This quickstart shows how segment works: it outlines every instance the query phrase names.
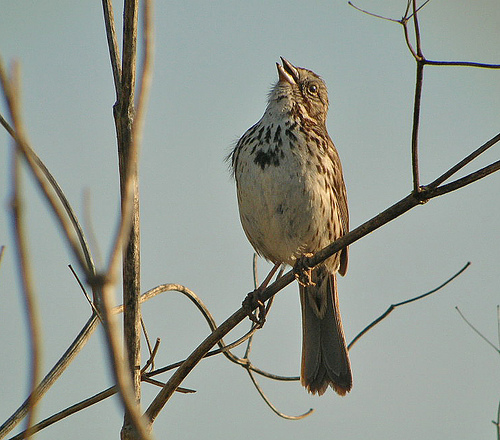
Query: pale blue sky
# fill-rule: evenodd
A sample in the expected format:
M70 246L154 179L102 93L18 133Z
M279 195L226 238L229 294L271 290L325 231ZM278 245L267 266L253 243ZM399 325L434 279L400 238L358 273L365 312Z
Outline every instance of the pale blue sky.
M414 62L405 47L401 26L361 14L342 1L155 1L156 44L154 77L141 156L142 290L167 282L181 283L198 293L219 323L237 309L251 286L252 250L239 225L234 185L223 159L239 136L262 116L269 86L277 79L275 63L282 56L323 76L329 89L331 108L327 126L343 161L353 228L406 195L411 189L409 145L415 72ZM263 404L244 371L221 358L205 360L183 384L198 391L195 395L176 395L154 424L157 438L282 439L327 438L350 439L493 439L499 392L498 355L472 332L453 309L457 305L491 340L496 341L496 306L499 302L500 208L498 201L500 177L498 173L472 186L419 207L352 246L349 272L339 285L344 326L349 340L388 306L436 287L470 260L473 264L463 276L434 296L398 310L359 342L351 353L354 389L345 399L329 392L320 398L309 396L298 383L277 383L262 379L261 384L279 410L294 415L316 408L308 419L296 422L280 420ZM119 204L116 156L112 110L114 95L100 2L26 1L4 2L0 19L0 54L6 62L16 58L22 65L24 115L33 146L60 183L78 213L83 219L85 189L91 193L91 222L99 239L99 250L106 258ZM500 72L475 69L426 67L421 132L421 176L425 184L500 131ZM39 302L43 320L44 372L61 355L91 313L66 265L73 261L30 179L25 180L30 245ZM0 421L4 421L26 397L28 365L26 327L15 269L9 214L9 138L0 130L0 244L8 245L0 269L1 396ZM431 59L500 62L500 7L495 0L432 0L420 16L425 54ZM280 374L297 375L300 363L300 313L296 285L279 294L267 323L255 338L253 360L258 367ZM151 338L162 337L157 367L182 358L208 333L207 326L187 300L174 293L153 299L143 310ZM47 416L110 385L102 335L98 332L43 401L39 416ZM38 439L117 438L122 416L116 399L111 399L39 433ZM396 18L402 16L405 0L358 0L358 6ZM499 158L497 146L468 171ZM144 400L147 404L157 389L144 385ZM261 262L262 275L269 266Z

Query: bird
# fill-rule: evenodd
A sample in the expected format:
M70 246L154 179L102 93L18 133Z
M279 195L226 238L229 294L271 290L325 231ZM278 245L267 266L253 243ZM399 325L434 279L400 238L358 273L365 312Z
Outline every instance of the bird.
M282 63L277 63L278 80L271 89L265 111L261 119L243 134L228 156L236 183L240 221L247 237L257 254L276 265L285 264L294 267L306 256L313 254L347 233L349 229L349 217L346 189L339 155L327 131L326 123L329 104L327 88L323 79L311 70L295 66L281 56ZM311 270L309 282L299 282L302 322L301 384L312 394L323 395L329 386L342 397L352 389L352 372L339 307L336 274L346 275L348 263L348 248L346 247Z

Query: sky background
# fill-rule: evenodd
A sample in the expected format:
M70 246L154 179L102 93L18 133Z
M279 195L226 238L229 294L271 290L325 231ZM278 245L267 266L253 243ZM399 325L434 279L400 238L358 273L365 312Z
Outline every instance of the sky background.
M410 143L415 64L405 46L401 26L361 14L343 1L155 1L155 69L140 160L142 235L142 291L168 282L184 284L198 294L220 323L238 308L252 285L252 252L239 223L234 183L224 160L237 138L263 115L268 89L277 79L275 63L282 56L321 75L328 85L331 107L327 126L342 159L348 192L352 227L358 226L411 191ZM355 388L343 399L330 391L320 398L308 395L298 383L260 380L261 385L279 411L296 416L314 407L314 414L302 421L286 421L273 414L259 397L244 370L219 357L203 361L183 384L198 391L194 395L175 395L155 422L156 438L287 439L322 438L357 439L494 439L496 414L500 397L499 356L459 318L455 305L493 342L497 341L496 305L500 302L500 202L500 174L495 174L473 185L420 206L351 246L349 274L339 282L342 315L348 341L392 304L431 290L471 261L472 265L462 276L436 295L399 309L359 341L351 352ZM32 145L59 182L83 223L86 190L90 195L90 219L84 227L95 231L101 261L107 259L119 209L117 159L112 111L114 92L100 2L22 1L3 2L0 17L0 53L6 63L18 58L22 67L24 117ZM500 72L479 69L426 67L422 104L420 168L423 183L429 182L500 131ZM55 363L90 316L89 307L67 267L73 260L30 177L24 182L30 250L43 329L44 373ZM0 422L6 420L25 398L28 387L28 339L16 266L9 211L10 138L0 130L0 244L7 245L0 268L0 372ZM420 14L424 54L430 59L500 63L500 6L496 0L432 0ZM255 336L252 361L260 368L282 375L297 375L300 367L301 330L297 285L292 285L278 295L264 329ZM168 292L144 304L143 313L151 338L162 337L157 367L183 359L209 332L204 320L182 295ZM41 419L112 385L100 329L39 405ZM42 431L38 439L118 438L122 417L117 398L112 398ZM358 7L399 19L405 9L405 0L358 0ZM470 172L499 158L498 145L465 170ZM158 389L146 384L143 388L143 404L147 406ZM247 321L231 334L235 338L249 327ZM261 260L259 267L262 278L270 266ZM121 24L119 5L115 5L117 24Z

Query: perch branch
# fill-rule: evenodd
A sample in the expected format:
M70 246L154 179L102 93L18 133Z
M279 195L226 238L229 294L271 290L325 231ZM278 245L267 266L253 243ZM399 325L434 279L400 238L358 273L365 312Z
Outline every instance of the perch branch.
M436 197L453 191L487 175L485 174L466 182L461 182L459 186L449 186L441 191L441 187L430 189L423 187L419 193L411 193L384 211L337 240L307 259L306 265L312 268L319 264L342 249L405 213L416 206L424 203ZM241 308L235 312L198 346L172 376L150 405L146 411L146 415L151 424L174 392L175 388L181 384L183 380L211 348L223 337L247 316L245 309ZM261 292L259 300L264 302L295 280L293 271L289 271L276 281ZM489 171L490 173L498 170L499 166L495 169Z

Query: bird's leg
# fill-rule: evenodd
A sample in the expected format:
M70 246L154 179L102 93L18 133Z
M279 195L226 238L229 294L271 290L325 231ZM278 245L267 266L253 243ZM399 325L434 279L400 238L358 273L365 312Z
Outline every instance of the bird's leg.
M281 263L276 263L265 279L259 287L253 291L248 294L242 304L243 308L245 309L250 320L257 324L258 327L261 328L265 321L265 314L266 316L265 306L264 302L260 298L261 292L265 289L276 272L281 265ZM258 307L258 312L254 313L253 310Z
M311 271L312 273L312 268L307 265L307 258L314 256L312 253L305 253L297 259L294 265L293 270L294 275L300 285L304 286L315 285L315 284L312 280Z

